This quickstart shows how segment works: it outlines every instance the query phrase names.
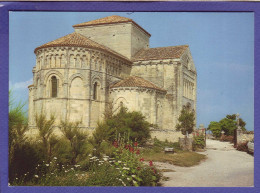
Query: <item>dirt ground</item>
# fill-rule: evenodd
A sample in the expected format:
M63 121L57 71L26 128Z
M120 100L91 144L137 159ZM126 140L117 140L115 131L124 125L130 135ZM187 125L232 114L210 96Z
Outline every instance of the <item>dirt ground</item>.
M170 164L158 162L154 164L161 169L165 169L169 171L174 170L174 172L163 172L164 176L169 178L169 180L163 182L163 187L252 187L254 184L254 157L246 153L235 150L231 144L227 142L222 142L214 140L207 140L207 147L206 151L201 153L207 155L207 159L198 165L191 167L183 167L175 166Z

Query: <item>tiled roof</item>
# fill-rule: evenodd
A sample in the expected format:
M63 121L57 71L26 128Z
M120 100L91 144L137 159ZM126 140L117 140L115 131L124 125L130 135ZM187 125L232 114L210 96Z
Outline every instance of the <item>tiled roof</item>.
M129 61L129 59L113 50L94 41L87 38L79 33L74 32L72 33L62 37L55 40L42 45L36 48L34 52L36 53L36 51L43 48L52 47L59 47L63 46L74 47L78 47L91 48L107 52L114 55L126 60Z
M91 26L96 25L110 24L119 23L124 23L131 22L138 26L140 28L147 34L150 36L152 35L149 33L136 23L132 20L132 19L120 16L114 15L112 16L110 16L102 18L99 19L86 22L74 25L72 26L75 27Z
M99 19L86 22L74 25L72 26L75 27L87 26L94 25L106 24L111 23L121 23L134 21L132 19L128 18L115 15L111 16L110 16L102 18Z
M181 57L181 56L188 47L188 45L183 45L179 46L165 47L153 48L149 48L140 50L134 57L133 55L132 61L140 61L147 60L166 59L177 59Z
M110 88L127 87L138 87L154 89L165 92L167 91L163 89L144 79L140 77L135 76L131 76L127 78L116 83L111 86L110 87Z

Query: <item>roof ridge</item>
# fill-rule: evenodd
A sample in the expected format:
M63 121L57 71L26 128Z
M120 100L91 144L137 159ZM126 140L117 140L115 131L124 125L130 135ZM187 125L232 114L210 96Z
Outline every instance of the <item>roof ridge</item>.
M112 16L107 16L105 17L92 20L73 25L73 27L77 27L89 25L91 26L92 25L99 25L109 23L113 23L112 19L113 21L113 19L117 20L113 22L119 22L134 21L130 18L129 18L117 15L110 15ZM124 19L120 21L119 20L119 19ZM110 20L111 18L111 22Z
M145 50L153 49L162 48L166 48L179 47L189 47L189 45L187 44L185 44L183 45L169 46L161 47L147 48L142 48Z

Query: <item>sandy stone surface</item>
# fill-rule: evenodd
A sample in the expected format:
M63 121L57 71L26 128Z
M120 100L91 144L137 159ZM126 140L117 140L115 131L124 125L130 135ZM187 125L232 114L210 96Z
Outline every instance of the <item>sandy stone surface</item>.
M201 154L205 154L209 158L198 165L193 167L181 167L168 164L164 163L155 163L159 168L163 169L170 169L176 172L165 172L162 174L166 177L170 177L168 181L163 182L163 187L252 187L254 184L254 157L246 153L235 150L231 144L227 142L221 142L214 140L207 140L207 150Z

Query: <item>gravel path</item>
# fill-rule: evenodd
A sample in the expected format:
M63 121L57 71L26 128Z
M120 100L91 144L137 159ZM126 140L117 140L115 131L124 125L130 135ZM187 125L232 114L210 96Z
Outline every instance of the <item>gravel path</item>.
M175 171L173 172L165 172L162 174L166 177L170 177L168 181L163 182L163 186L168 187L252 187L254 183L254 157L246 153L235 150L230 143L226 142L222 142L214 140L207 140L207 150L201 153L207 155L207 159L203 162L196 166L192 167L180 167L165 163L154 163L161 169L170 169Z

